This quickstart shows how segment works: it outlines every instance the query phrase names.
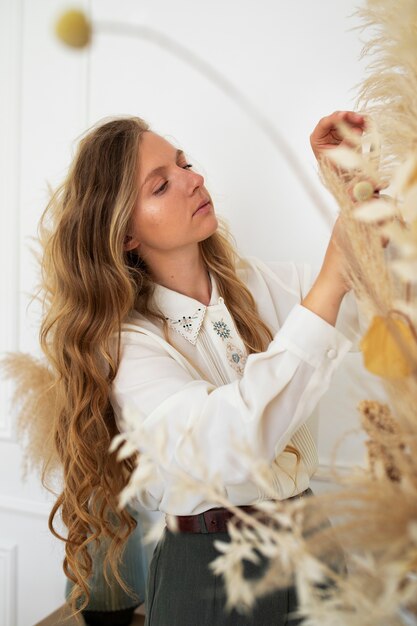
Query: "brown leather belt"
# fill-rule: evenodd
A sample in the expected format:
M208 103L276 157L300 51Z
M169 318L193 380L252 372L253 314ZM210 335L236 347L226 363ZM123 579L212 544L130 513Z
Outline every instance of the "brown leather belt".
M213 508L199 514L193 515L187 515L175 516L178 531L192 533L212 533L227 532L227 522L236 515L228 509L222 507L220 508ZM244 505L237 507L248 513L261 513L259 509L251 505ZM311 488L306 490L288 499L295 499L311 494Z

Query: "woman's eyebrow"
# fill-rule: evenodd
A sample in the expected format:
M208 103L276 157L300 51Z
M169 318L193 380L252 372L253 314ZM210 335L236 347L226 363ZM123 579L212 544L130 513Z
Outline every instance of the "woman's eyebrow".
M151 171L147 176L144 182L143 183L141 188L143 188L150 179L154 176L161 173L165 172L166 168L166 166L159 166ZM185 156L184 151L180 149L177 149L175 154L176 158L176 163L178 163L179 159L181 156Z

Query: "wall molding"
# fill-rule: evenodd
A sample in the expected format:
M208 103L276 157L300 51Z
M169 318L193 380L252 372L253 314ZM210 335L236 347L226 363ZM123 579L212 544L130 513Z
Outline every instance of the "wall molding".
M13 393L12 382L4 379L0 381L0 443L6 442L17 443L17 436L11 400Z
M0 290L3 301L9 305L2 308L0 323L0 353L17 350L19 345L20 269L20 247L19 242L21 210L20 204L21 138L22 25L23 17L22 0L4 0L2 4L2 18L0 26L0 69L2 93L7 95L0 99L0 127L2 135L2 141L0 145L0 166L2 173L0 189L0 204L3 209L0 213L0 265L7 270L0 274ZM15 441L14 425L10 409L10 386L1 381L0 388L0 440Z
M13 544L0 544L0 623L4 626L16 626L17 622L17 596L16 592L17 588L17 545Z
M11 385L4 381L1 381L0 390L0 442L8 442L15 443L17 439L14 422L12 421L11 405L10 399L12 394L11 391Z

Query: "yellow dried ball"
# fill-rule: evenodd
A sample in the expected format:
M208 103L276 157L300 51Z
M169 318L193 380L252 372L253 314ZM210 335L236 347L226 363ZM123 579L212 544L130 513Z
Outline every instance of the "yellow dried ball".
M68 10L57 20L55 27L55 32L57 36L62 42L71 47L78 48L82 48L87 46L91 39L91 25L85 14L79 10Z
M353 195L355 200L363 202L370 199L374 193L374 188L372 184L368 181L361 181L356 183L353 189Z
M360 346L363 353L365 367L372 373L381 377L396 379L408 376L412 371L409 362L403 354L390 329L386 318L375 315L367 332L361 341ZM412 332L406 322L401 319L391 319L390 320L395 326L401 337L416 354L416 343Z

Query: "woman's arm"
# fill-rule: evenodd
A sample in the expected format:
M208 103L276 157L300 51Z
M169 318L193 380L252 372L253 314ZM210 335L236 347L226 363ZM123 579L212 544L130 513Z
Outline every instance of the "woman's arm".
M343 274L345 261L344 255L338 243L338 235L340 227L339 217L334 226L321 269L314 283L309 292L301 302L302 305L310 310L333 326L335 326L342 301L344 297L350 289L346 282Z
M137 419L143 428L145 437L150 441L165 439L166 458L158 465L153 494L154 500L163 500L165 490L175 483L175 470L180 468L199 479L216 474L227 484L239 484L249 479L249 470L240 451L241 447L249 449L254 457L270 461L283 449L297 430L309 417L330 383L333 373L351 346L351 342L333 326L298 303L293 308L265 351L249 355L242 378L231 383L217 387L202 379L195 379L159 344L150 337L137 332L124 333L123 355L117 376L113 384L113 401L117 413L127 406L137 411ZM187 433L193 437L194 449L187 437Z

